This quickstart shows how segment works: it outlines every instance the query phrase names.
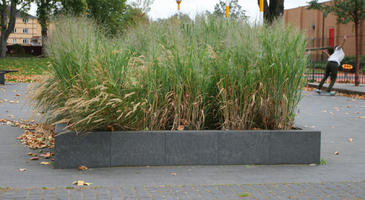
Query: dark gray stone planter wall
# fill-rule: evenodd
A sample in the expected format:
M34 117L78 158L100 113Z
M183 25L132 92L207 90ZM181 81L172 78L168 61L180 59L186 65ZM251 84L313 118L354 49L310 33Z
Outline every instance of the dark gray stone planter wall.
M151 131L129 132L94 132L90 134L81 136L77 136L72 132L68 132L55 137L55 168L76 168L81 165L94 167L165 165L214 165L237 164L303 164L320 163L320 148L321 134L319 131L307 130L274 131L261 130L243 131ZM56 125L56 134L62 131L64 126Z

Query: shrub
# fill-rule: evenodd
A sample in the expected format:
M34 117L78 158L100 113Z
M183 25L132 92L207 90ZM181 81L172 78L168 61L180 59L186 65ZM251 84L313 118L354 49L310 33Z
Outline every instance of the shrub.
M281 22L265 27L252 26L236 20L205 15L198 17L193 21L166 20L138 26L119 38L106 38L89 20L82 18L60 18L55 23L55 29L50 35L47 50L51 60L49 74L36 88L32 98L37 108L46 113L45 119L54 123L67 123L69 128L79 132L94 130L166 130L235 129L292 129L295 116L295 109L301 97L301 88L304 82L303 72L308 60L304 54L305 48L305 38L303 34L285 26Z

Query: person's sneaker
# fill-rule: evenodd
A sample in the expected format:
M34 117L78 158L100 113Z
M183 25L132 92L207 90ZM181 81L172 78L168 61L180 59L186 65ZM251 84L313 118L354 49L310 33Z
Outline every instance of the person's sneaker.
M317 93L320 93L322 91L318 89L315 89L316 94Z

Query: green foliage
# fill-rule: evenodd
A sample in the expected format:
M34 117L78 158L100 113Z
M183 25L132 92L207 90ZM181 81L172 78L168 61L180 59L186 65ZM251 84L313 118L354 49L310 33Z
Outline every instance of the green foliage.
M352 71L353 72L355 71L356 61L356 57L354 56L345 56L343 60L342 61L343 64L349 64L353 66L354 67ZM360 66L359 68L360 70L364 75L365 71L365 55L361 55L360 58Z
M318 0L313 0L309 2L309 6L308 9L315 9L324 11L324 15L327 16L328 13L333 13L336 17L337 15L337 22L342 24L346 24L350 22L354 22L359 21L365 19L365 1L363 0L334 0L328 5L318 3Z
M84 18L60 18L55 24L55 29L50 36L48 51L51 62L48 75L35 89L33 99L37 108L46 113L45 119L54 123L67 123L69 128L79 132L94 130L167 130L234 129L289 129L293 126L295 115L295 108L301 97L301 88L304 82L303 72L308 60L304 55L305 47L305 36L301 33L288 28L282 23L275 23L269 27L252 27L239 20L227 19L213 15L198 16L193 22L183 22L173 19L140 25L120 37L108 38L96 28L95 24Z
M243 19L241 20L247 19L247 15L246 17L245 12L242 8L238 3L238 0L232 0L229 2L230 16L230 17L238 19ZM218 15L219 16L225 16L226 10L226 4L224 0L220 0L215 6L214 10L214 14Z
M320 163L320 165L326 165L327 163L327 161L325 159L321 158Z

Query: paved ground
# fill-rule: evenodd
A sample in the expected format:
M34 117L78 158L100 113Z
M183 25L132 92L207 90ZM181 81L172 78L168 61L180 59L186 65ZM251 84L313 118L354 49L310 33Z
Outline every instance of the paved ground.
M82 172L72 169L62 170L38 164L43 160L35 161L30 161L26 154L29 150L16 141L16 137L23 133L21 129L0 124L0 199L124 199L167 199L365 199L365 145L365 119L360 118L365 115L365 101L353 99L341 96L320 96L312 92L306 92L299 106L299 111L296 123L322 131L322 141L321 156L327 164L318 166L302 165L250 166L180 166L158 167L127 167L92 169ZM30 117L31 112L28 106L21 106L27 84L11 84L0 87L0 100L7 98L8 102L0 103L0 119L13 115L15 119ZM79 189L72 186L74 180L82 180L93 183L91 188ZM20 172L18 168L26 168L25 172ZM20 103L8 103L11 99ZM340 155L333 155L337 151ZM349 142L350 137L353 141Z

